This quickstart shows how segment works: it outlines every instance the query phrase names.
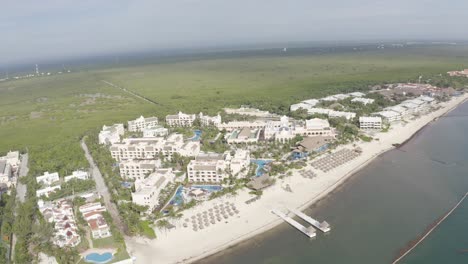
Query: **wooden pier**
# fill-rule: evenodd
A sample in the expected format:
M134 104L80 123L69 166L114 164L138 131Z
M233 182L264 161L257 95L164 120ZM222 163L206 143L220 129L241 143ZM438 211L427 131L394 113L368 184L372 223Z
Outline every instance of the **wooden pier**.
M312 227L307 228L291 218L279 210L274 209L270 211L272 212L272 213L278 216L291 225L306 235L310 238L315 237L316 235L315 229Z
M330 231L331 229L329 224L325 221L324 221L321 223L318 221L303 213L298 210L292 209L288 209L288 210L296 215L316 228L325 233Z

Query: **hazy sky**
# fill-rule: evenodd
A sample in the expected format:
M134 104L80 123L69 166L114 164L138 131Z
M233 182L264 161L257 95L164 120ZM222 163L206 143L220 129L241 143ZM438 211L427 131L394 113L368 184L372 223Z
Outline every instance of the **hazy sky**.
M326 0L178 0L40 0L30 0L10 1L5 0L0 2L0 64L65 56L88 55L103 53L149 49L161 49L295 41L385 39L405 38L410 39L432 38L443 39L468 39L468 0L462 0Z

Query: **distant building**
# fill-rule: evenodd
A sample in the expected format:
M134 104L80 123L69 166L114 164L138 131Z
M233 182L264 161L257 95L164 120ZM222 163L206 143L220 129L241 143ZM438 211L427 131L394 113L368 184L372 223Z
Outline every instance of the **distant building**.
M453 76L457 76L468 77L468 69L465 69L461 71L451 71L447 72L449 75L453 77Z
M255 121L232 121L227 123L223 123L219 125L218 124L218 129L221 130L225 130L229 132L236 130L240 130L244 128L248 128L253 130L256 129L262 129L266 126L266 122L264 121L257 120Z
M59 175L57 172L52 173L46 172L45 171L44 175L36 177L36 182L41 184L41 183L46 185L50 185L55 182L57 182L60 180Z
M0 160L0 183L6 184L8 186L10 185L12 174L12 170L10 164L5 160Z
M93 239L97 239L102 238L109 237L112 235L110 229L110 228L102 214L102 212L106 212L106 207L102 206L100 202L94 203L88 203L84 205L79 207L79 211L82 213L83 217L88 224L90 228Z
M158 118L156 117L152 117L146 118L142 116L140 116L140 117L134 120L130 121L128 121L128 130L133 132L138 131L144 131L142 130L148 127L157 126L158 124Z
M364 93L360 92L354 92L347 94L353 97L364 97L365 95Z
M156 169L161 167L161 161L158 159L154 159L150 160L124 160L119 163L120 174L122 178L127 179L142 179L151 173Z
M202 126L210 126L212 125L217 127L218 126L221 124L221 117L219 114L215 116L211 116L203 115L203 113L200 113L199 116L200 122Z
M192 126L196 118L196 116L195 114L191 114L191 115L180 112L178 114L174 115L167 115L166 118L166 122L168 126L175 127L188 127Z
M382 118L380 117L360 117L359 120L360 128L364 130L378 130L382 129Z
M166 187L168 183L172 182L174 180L175 176L171 168L166 169L159 169L154 172L147 177L143 179L139 179L135 181L135 192L132 193L132 199L133 203L143 206L148 206L148 213L151 213L159 204L159 195L161 191Z
M262 111L258 109L245 106L241 106L241 107L236 109L232 108L226 108L224 109L227 114L235 114L251 116L262 117L268 117L277 116L266 111Z
M324 119L315 118L307 120L304 122L290 122L288 117L283 116L280 121L272 121L268 122L265 128L264 135L265 139L268 140L274 139L276 141L284 143L298 136L334 136L334 130L330 126L328 121Z
M19 151L10 151L5 155L7 156L0 157L0 161L3 160L5 160L7 164L9 164L13 173L17 172L20 164L20 158Z
M388 111L383 111L375 113L377 115L382 117L386 122L390 123L401 120L401 116L399 113L392 111L390 111L386 110Z
M122 124L115 124L111 126L105 126L105 124L99 134L99 144L113 144L119 142L120 142L120 136L124 135L124 125Z
M259 129L254 129L246 127L243 127L245 128L233 130L232 132L226 134L225 138L228 144L235 144L250 143L254 143L258 142L260 135L261 131L260 127Z
M351 102L357 102L361 103L365 105L374 103L375 100L373 99L366 98L356 97L351 100Z
M73 179L84 180L85 180L89 179L89 175L87 171L76 170L78 171L72 171L72 175L66 176L64 177L64 181L67 182Z

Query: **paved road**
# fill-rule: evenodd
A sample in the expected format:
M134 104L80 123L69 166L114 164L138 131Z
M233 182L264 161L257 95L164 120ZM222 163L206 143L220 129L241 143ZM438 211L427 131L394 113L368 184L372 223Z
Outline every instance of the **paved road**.
M27 153L21 156L21 161L19 169L19 175L17 183L17 199L19 199L19 201L23 203L25 200L26 193L27 189L26 185L22 184L19 179L22 177L24 177L28 174L29 170L28 165L28 155Z
M81 146L85 153L86 158L90 164L91 170L91 174L96 184L96 189L99 194L103 197L105 205L109 213L113 219L115 225L122 233L126 234L127 232L126 228L123 223L118 212L118 210L115 204L111 202L111 196L103 178L98 168L89 152L89 151L85 143L83 138L81 141Z
M144 97L132 91L122 87L116 85L112 83L105 80L101 80L102 82L115 88L117 88L125 92L138 98L147 102L155 105L159 105L160 104L154 101Z

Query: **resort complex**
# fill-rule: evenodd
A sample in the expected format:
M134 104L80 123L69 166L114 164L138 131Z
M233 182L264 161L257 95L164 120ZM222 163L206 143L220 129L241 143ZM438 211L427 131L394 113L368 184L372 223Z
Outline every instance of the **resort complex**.
M100 252L104 252L110 262L126 244L143 264L151 262L142 251L152 252L156 248L162 252L173 252L173 248L180 247L176 254L160 254L161 263L175 263L189 259L203 250L234 243L237 237L248 237L259 230L285 222L308 237L316 237L316 231L327 232L333 227L325 221L320 222L300 210L340 184L356 170L384 151L405 140L420 128L466 98L463 93L426 84L400 83L378 86L369 90L328 95L322 98L310 98L293 104L281 114L260 110L250 106L223 109L216 115L212 115L179 112L175 115L140 117L109 126L104 125L99 133L88 135L81 141L90 167L73 170L42 171L35 176L37 204L43 217L53 228L53 235L49 240L58 248L76 248L87 262L98 259ZM15 151L0 157L0 191L7 191L16 185L21 165L20 153ZM152 239L144 242L139 239L128 238L117 241L122 232L132 232ZM126 250L119 258L131 261ZM100 249L101 242L112 249ZM195 246L191 241L198 241Z

